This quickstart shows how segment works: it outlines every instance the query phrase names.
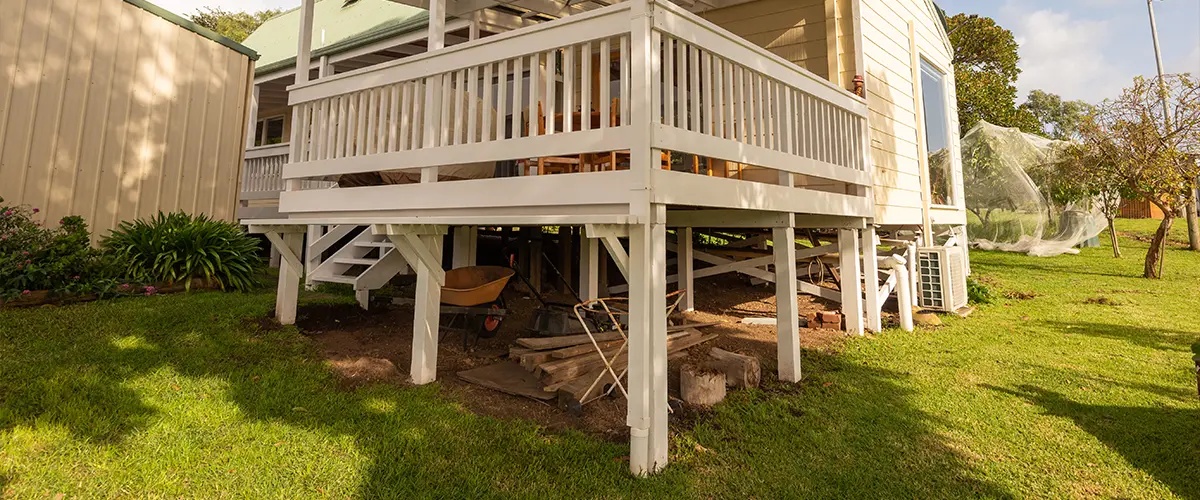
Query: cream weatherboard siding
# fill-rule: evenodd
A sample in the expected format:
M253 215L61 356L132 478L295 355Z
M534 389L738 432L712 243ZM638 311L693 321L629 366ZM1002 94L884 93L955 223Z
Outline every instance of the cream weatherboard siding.
M51 226L66 215L83 215L98 238L120 222L164 211L181 210L233 221L236 208L253 62L248 55L152 13L144 2L120 0L0 0L0 159L0 195L7 204L24 204L41 209L39 217Z
M924 220L925 206L922 176L924 147L918 139L919 99L914 99L913 45L918 54L947 73L949 109L955 109L953 85L952 53L936 13L927 0L759 0L705 13L704 18L850 90L856 74L864 74L870 115L872 147L871 156L875 169L876 223L884 225L920 225ZM933 208L929 216L937 223L963 223L965 216L961 210L941 210ZM962 206L961 160L955 156L955 191ZM957 115L951 112L951 131L958 128ZM909 36L909 22L913 24L915 39ZM957 137L952 144L957 151Z

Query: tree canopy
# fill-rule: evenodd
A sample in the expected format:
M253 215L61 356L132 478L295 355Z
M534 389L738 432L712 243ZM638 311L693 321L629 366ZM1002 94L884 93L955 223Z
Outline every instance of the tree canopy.
M1094 106L1082 100L1066 101L1058 95L1040 90L1033 90L1029 94L1025 103L1021 104L1019 108L1032 114L1043 126L1045 135L1057 140L1073 140L1078 138L1085 118L1095 110Z
M219 34L238 42L242 42L265 21L274 17L283 11L273 9L265 10L252 13L248 12L231 12L215 7L201 7L198 11L190 16L192 21Z
M1080 143L1072 152L1079 163L1097 171L1093 175L1121 183L1127 191L1158 206L1166 214L1152 241L1145 260L1144 277L1161 278L1161 263L1166 237L1170 230L1175 213L1185 198L1193 180L1200 176L1200 81L1187 74L1166 76L1161 84L1158 79L1136 78L1132 86L1124 90L1119 98L1103 103L1093 115L1085 119L1080 130ZM1166 99L1167 105L1163 107L1161 99Z
M1000 26L991 18L972 16L960 13L948 19L950 30L950 38L955 50L954 62L960 129L961 136L982 120L1004 127L1014 127L1026 132L1045 135L1040 122L1030 111L1016 107L1017 91L1016 82L1020 74L1018 45L1012 32Z

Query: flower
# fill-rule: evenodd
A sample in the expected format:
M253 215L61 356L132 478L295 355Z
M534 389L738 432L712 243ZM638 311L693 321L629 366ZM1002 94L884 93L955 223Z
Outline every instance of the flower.
M18 264L17 266L17 270L22 270L24 266L23 264Z
M71 278L74 280L79 280L80 278L80 276L76 275Z
M29 254L29 252L27 251L23 251L23 256L28 256Z
M34 213L38 213L40 211L38 207L37 209L36 207L32 209L33 214Z
M6 216L10 216L13 215L14 212L12 210L8 210L4 212L5 217Z
M32 292L29 290L27 289L22 291L22 294L28 296L29 294L30 296Z
M146 286L144 290L145 295L148 296L155 294L158 290L153 286Z
M24 262L25 265L27 265L31 264L31 260L27 259Z
M123 291L127 290L131 287L130 286L128 283L124 283L120 285L119 284L119 289Z

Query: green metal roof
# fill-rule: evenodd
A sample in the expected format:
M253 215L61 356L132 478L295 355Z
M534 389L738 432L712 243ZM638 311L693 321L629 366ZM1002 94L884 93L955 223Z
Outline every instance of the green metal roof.
M145 0L123 0L127 3L147 11L179 26L218 43L247 56L252 60L259 60L259 54L244 45L217 33L164 9Z
M312 41L313 57L335 54L376 41L425 28L428 23L428 14L426 10L386 0L318 0L315 4ZM281 14L265 22L242 43L261 54L255 74L264 74L282 69L294 67L298 46L298 31L301 11L297 8Z

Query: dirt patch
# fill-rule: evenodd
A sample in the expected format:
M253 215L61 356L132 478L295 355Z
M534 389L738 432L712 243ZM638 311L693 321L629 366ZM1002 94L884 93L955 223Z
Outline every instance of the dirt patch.
M539 303L519 284L513 284L503 293L509 312L495 337L480 340L469 334L464 345L462 333L444 330L439 341L437 377L445 395L471 412L496 418L531 420L551 430L577 429L608 440L623 442L628 439L625 398L619 396L600 399L585 406L581 415L559 408L555 402L546 402L510 395L459 380L456 373L505 360L516 339L530 335L525 329ZM348 390L366 383L407 384L407 369L411 360L412 306L373 303L367 312L352 304L302 304L297 311L297 327L315 341L322 355L342 377ZM683 363L704 361L712 347L759 358L765 382L777 371L777 347L775 326L740 324L744 317L773 317L775 313L774 285L753 285L739 276L727 275L697 282L696 311L681 316L688 322L723 322L702 331L719 335L716 339L688 350L688 356L670 363L668 388L672 401L671 425L676 430L687 429L704 420L707 410L691 407L679 401L679 368ZM803 349L828 349L838 347L845 338L843 331L801 328L800 339ZM837 306L806 295L797 298L801 315L811 311L836 310ZM546 299L571 302L570 298L549 293ZM258 318L252 321L263 328L272 319Z
M269 316L257 317L251 317L243 318L242 322L244 326L253 331L258 332L271 332L280 330L283 327L272 317L275 315L271 314Z
M1089 298L1084 301L1085 304L1103 305L1112 306L1118 306L1122 304L1115 300L1102 296L1098 297Z
M1014 291L1007 291L1002 294L1007 298L1015 300L1029 300L1038 297L1038 294L1032 292Z

